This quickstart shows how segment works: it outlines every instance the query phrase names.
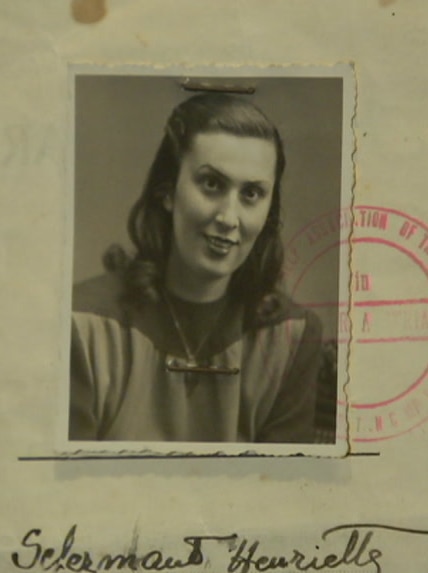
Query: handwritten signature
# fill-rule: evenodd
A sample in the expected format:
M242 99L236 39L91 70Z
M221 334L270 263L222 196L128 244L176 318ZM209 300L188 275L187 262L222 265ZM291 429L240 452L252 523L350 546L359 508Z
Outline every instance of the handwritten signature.
M321 547L317 544L312 554L294 548L286 555L275 556L264 554L259 540L250 541L235 534L224 536L189 536L182 538L183 547L186 551L186 557L182 558L166 555L160 548L143 554L137 554L134 550L127 553L107 553L96 559L89 550L74 550L77 525L73 525L65 536L61 548L45 546L40 542L43 530L35 528L28 531L22 539L20 549L11 554L12 563L17 569L51 571L57 572L61 570L76 572L98 573L104 571L128 570L133 571L171 571L177 569L193 568L207 564L210 543L224 543L228 545L226 572L231 573L253 573L287 569L291 571L302 572L322 571L347 566L358 568L368 567L375 573L382 573L382 551L374 545L374 536L377 529L416 535L428 535L428 531L375 524L343 524L325 530L321 535L322 542L329 540L340 532L348 534L339 541L335 540L335 553L320 553Z

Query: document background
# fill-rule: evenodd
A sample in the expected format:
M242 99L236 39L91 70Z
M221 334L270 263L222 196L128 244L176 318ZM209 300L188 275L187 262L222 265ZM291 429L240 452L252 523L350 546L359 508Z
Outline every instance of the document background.
M68 2L15 0L0 6L2 93L1 101L0 160L2 183L0 194L0 244L2 319L0 324L1 356L1 502L0 562L2 571L15 571L10 559L27 530L40 527L50 544L59 544L72 524L78 523L80 543L99 553L113 547L119 552L129 546L136 523L142 539L157 546L192 534L219 535L233 533L263 537L268 545L282 538L317 539L323 528L349 522L381 523L428 529L426 472L428 468L426 423L390 440L359 443L355 419L351 416L350 437L354 453L380 455L356 455L343 459L225 459L28 461L18 458L52 455L58 412L58 386L64 375L65 353L63 331L67 305L64 300L66 260L72 246L66 245L67 223L65 188L70 176L67 160L69 83L67 70L70 63L216 66L354 63L358 90L355 126L355 203L398 210L428 223L427 179L428 161L427 100L428 6L425 0L276 0L218 1L109 0L104 18L93 24L76 22ZM349 399L357 403L367 403L378 398L378 391L408 386L416 362L425 360L427 346L419 341L412 346L397 344L393 351L402 366L376 378L376 397L366 375L378 370L377 353L362 363L351 347ZM417 573L426 571L425 540L380 534L385 570L392 573L407 570ZM411 297L426 297L426 285L406 266L401 269L379 252L378 265L384 269L385 286ZM378 251L365 248L357 253L358 265L375 264Z

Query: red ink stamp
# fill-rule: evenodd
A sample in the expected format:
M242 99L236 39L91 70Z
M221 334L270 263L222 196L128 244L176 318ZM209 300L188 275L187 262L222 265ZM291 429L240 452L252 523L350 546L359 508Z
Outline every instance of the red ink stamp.
M351 391L351 431L356 442L370 442L389 439L407 432L424 423L428 418L428 368L426 354L428 335L428 226L421 221L398 210L384 208L359 206L355 209L356 225L352 242L353 248L354 290L351 314L353 326L353 337L350 367L351 377L355 376L356 383ZM370 276L369 289L355 289L357 272ZM374 227L357 224L363 215L377 219L382 223Z
M411 431L428 420L428 368L426 354L428 335L428 226L416 218L394 209L363 205L337 212L324 214L299 231L288 244L285 270L289 289L292 295L300 304L314 308L327 326L326 338L333 338L335 328L338 346L338 376L344 376L349 357L348 416L350 437L353 443L366 443L390 439ZM319 275L316 268L324 258L339 253L340 265L347 264L350 244L352 248L352 275L348 284L339 284L337 301L329 295L332 291L327 279L321 277L319 293L314 300L309 287ZM345 402L339 397L338 418L346 414ZM342 237L352 228L353 232L349 241Z

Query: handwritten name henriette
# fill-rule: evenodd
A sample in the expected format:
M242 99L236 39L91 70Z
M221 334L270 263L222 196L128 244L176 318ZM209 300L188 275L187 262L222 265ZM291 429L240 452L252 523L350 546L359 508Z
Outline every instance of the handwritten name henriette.
M231 558L227 571L231 573L248 573L252 570L259 572L263 572L278 569L285 569L290 568L294 571L319 571L331 569L335 569L340 566L350 565L354 567L366 567L372 564L376 573L380 573L381 569L379 560L383 553L377 548L368 548L374 532L367 532L360 540L360 533L356 528L351 533L343 550L335 553L329 553L323 556L317 555L310 556L303 552L296 549L292 550L289 557L285 556L273 557L259 554L260 542L256 541L250 545L246 539L242 541L235 553ZM316 544L315 549L319 553L320 546Z
M264 551L260 541L240 538L235 534L224 536L188 536L182 538L182 546L177 545L177 551L185 554L185 558L168 555L160 548L143 554L137 554L135 550L128 553L109 553L96 558L91 550L75 550L75 543L77 525L72 526L65 537L60 549L42 544L42 530L37 528L29 530L22 539L20 549L12 553L11 558L13 564L17 569L56 572L62 570L76 572L98 573L104 571L168 571L192 569L202 566L206 566L214 544L226 547L220 555L226 559L222 570L231 573L253 573L283 570L309 572L332 570L341 567L340 571L346 571L349 566L353 572L358 568L366 568L364 572L382 573L381 565L382 551L373 545L374 532L377 528L407 533L428 535L428 531L413 530L376 524L347 524L330 528L322 533L320 544L315 546L311 552L293 548L284 555L272 555ZM330 553L320 545L328 539L334 541L335 553ZM330 538L339 532L343 532L339 540Z

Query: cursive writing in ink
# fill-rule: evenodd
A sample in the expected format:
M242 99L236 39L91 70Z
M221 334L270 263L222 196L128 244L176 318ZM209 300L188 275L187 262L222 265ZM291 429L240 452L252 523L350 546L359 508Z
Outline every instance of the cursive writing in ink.
M162 551L157 549L138 555L133 552L127 554L121 553L114 554L110 553L104 555L97 561L92 557L89 551L72 551L74 545L77 526L73 525L66 536L59 552L52 547L45 547L35 539L39 538L42 533L41 529L32 529L23 537L21 545L26 551L24 556L17 551L12 553L12 562L18 569L29 570L36 567L45 571L54 571L65 570L76 572L98 573L98 571L123 570L127 569L133 571L140 569L150 571L169 571L173 569L183 569L203 565L204 557L202 550L203 541L231 542L235 540L237 536L233 534L226 536L189 536L183 538L183 542L190 547L190 553L183 559L165 555Z
M17 568L29 570L38 565L44 570L49 570L58 571L61 569L67 569L74 572L79 572L84 571L90 573L96 573L96 570L92 568L93 564L92 559L89 552L85 551L82 553L71 553L74 543L77 526L73 525L67 534L63 542L62 547L57 557L55 548L51 547L44 548L42 544L33 541L33 538L38 538L41 534L41 529L31 529L24 537L21 543L22 547L32 549L33 552L28 561L20 558L19 552L14 552L11 558L13 563Z
M331 553L324 556L308 556L300 550L294 549L289 556L270 556L258 554L260 542L255 540L250 546L246 538L242 541L230 561L227 573L248 573L252 567L255 571L262 572L278 569L292 568L297 571L320 571L339 567L341 565L353 565L357 567L366 567L373 564L377 573L381 571L378 560L382 554L380 550L373 548L369 550L369 545L372 539L373 533L368 531L361 540L359 530L353 529L342 553Z
M174 569L183 569L192 566L198 566L203 564L204 560L204 556L202 550L202 543L204 540L217 541L231 541L235 539L235 534L223 537L217 536L200 536L184 537L182 541L191 547L191 551L185 560L172 557L171 556L165 557L160 550L154 550L142 555L138 555L134 553L113 555L109 554L104 555L98 562L97 566L97 570L102 571L108 571L113 567L121 570L126 567L132 570L142 569L152 571L168 571Z
M206 556L211 548L208 542L227 543L227 550L222 554L227 560L222 568L229 573L261 573L273 571L307 572L312 573L336 570L344 571L362 569L376 573L382 573L381 561L383 554L375 540L375 532L382 530L390 535L394 533L427 536L428 531L371 523L353 523L334 526L322 532L319 544L309 551L291 546L281 556L263 552L260 540L240 538L235 534L223 536L188 536L181 539L182 545L177 547L177 555L173 556L158 548L145 553L138 552L136 543L128 552L119 553L109 552L95 558L89 549L80 550L75 547L77 525L72 525L59 547L55 548L42 542L42 530L38 528L30 529L22 539L19 550L12 553L11 558L14 567L23 570L46 571L65 571L89 573L100 573L106 571L152 571L165 572L183 570L202 570L207 564L209 560ZM328 552L332 537L334 541L334 552Z

